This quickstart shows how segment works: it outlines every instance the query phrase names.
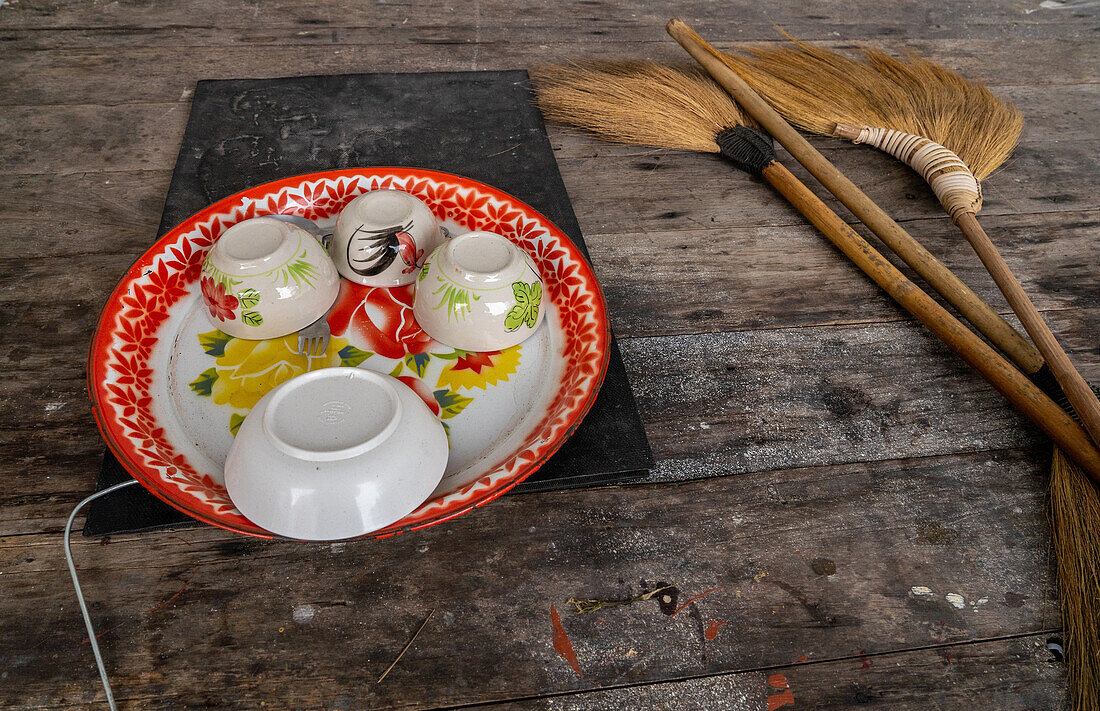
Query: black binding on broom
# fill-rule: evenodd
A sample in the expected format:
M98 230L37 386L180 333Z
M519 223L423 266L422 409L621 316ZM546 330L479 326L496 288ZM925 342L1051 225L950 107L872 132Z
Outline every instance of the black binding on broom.
M760 175L765 167L775 160L775 152L771 136L761 130L744 126L723 129L714 138L720 149L720 153L737 167L750 173Z
M1029 379L1046 394L1073 419L1079 424L1083 423L1046 363L1044 363L1040 369L1032 374L1028 375ZM1100 388L1087 383L1092 390L1100 398Z

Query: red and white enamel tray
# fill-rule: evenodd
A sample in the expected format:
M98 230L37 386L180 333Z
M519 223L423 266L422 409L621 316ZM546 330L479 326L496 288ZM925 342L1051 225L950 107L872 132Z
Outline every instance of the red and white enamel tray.
M95 418L108 445L128 471L156 496L197 519L244 534L271 536L236 511L223 486L223 462L237 428L251 407L271 388L305 371L339 365L364 367L393 375L414 388L444 422L450 439L450 459L444 478L429 500L406 518L375 535L382 537L438 523L487 503L530 475L565 441L592 405L604 377L609 355L609 331L602 295L589 264L567 237L543 216L519 200L485 184L454 175L411 168L376 168L322 172L268 183L224 199L188 219L157 242L129 269L104 308L90 351L88 373ZM228 337L213 325L233 310L207 311L201 298L201 265L208 248L226 228L244 219L267 214L297 214L329 227L350 199L379 187L403 190L424 200L452 233L478 229L502 233L534 258L544 281L544 322L527 342L497 353L466 353L432 341L416 324L412 307L413 285L388 290L345 283L329 317L333 337L324 356L297 356L295 336L259 342Z

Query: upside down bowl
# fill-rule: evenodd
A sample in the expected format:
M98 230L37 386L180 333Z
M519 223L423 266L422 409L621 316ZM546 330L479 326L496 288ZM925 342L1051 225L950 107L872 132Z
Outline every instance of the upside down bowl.
M271 532L290 538L309 540L333 540L355 537L380 529L409 514L429 497L444 473L448 456L448 442L442 424L414 391L392 377L363 368L339 367L314 371L289 380L264 396L243 421L225 462L225 484L231 500L244 515Z

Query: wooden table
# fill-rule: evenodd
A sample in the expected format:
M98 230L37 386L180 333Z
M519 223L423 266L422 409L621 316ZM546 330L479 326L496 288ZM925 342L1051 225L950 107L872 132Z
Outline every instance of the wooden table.
M997 395L859 274L766 186L702 155L611 146L552 127L551 140L591 251L658 463L650 484L506 497L472 514L398 539L327 544L265 543L208 527L76 542L75 551L121 708L345 709L474 706L521 709L668 708L1054 709L1062 698L1063 668L1045 647L1060 628L1046 513L1050 445ZM103 696L63 561L59 533L71 508L92 489L102 450L85 391L84 358L98 311L116 280L153 239L196 79L350 72L523 68L544 60L589 55L683 58L662 27L674 12L719 43L776 39L775 23L802 38L846 48L865 40L895 51L910 47L987 84L1020 107L1028 124L1012 163L988 181L983 223L1088 378L1100 382L1100 202L1097 8L1087 2L903 3L818 1L637 3L597 0L529 7L503 0L456 3L242 2L74 2L9 0L0 7L0 260L3 480L0 496L0 708L101 709ZM869 149L818 140L820 148L999 310L1009 309L917 175ZM675 585L675 600L652 599L575 615L569 598L626 600L663 585ZM578 659L576 671L555 648L554 609ZM376 681L432 609L434 617L384 682Z

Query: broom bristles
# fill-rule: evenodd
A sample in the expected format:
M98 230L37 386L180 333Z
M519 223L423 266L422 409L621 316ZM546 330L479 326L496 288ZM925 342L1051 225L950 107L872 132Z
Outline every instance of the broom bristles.
M886 128L922 136L953 150L967 165L978 180L986 178L1006 161L1018 142L1023 124L1020 112L981 85L913 53L901 60L877 49L864 49L860 60L788 37L795 47L746 47L747 54L724 53L722 59L789 121L808 132L831 136L837 123Z
M1079 468L1056 447L1051 468L1051 507L1053 539L1056 554L1065 641L1068 683L1073 695L1071 708L1075 711L1097 711L1100 707L1100 567L1100 492Z
M648 61L589 61L570 65L547 65L531 71L539 105L546 118L589 130L608 140L620 143L703 152L719 152L715 137L723 129L745 124L746 120L739 108L718 84L697 68L665 65Z

